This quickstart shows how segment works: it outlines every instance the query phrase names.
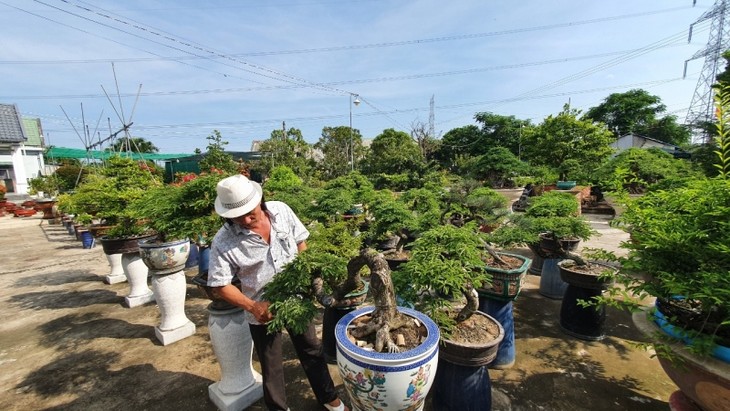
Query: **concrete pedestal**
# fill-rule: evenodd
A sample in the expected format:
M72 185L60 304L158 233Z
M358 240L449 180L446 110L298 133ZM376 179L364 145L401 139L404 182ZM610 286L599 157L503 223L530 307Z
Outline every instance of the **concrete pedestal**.
M145 304L155 300L154 294L148 286L147 280L148 274L148 269L141 258L139 252L122 254L122 265L125 275L130 286L130 290L128 295L125 299L126 306L131 308Z
M127 281L122 264L122 254L107 254L106 256L110 266L110 272L105 278L104 282L107 284L115 284Z
M164 346L175 342L194 334L196 329L195 325L187 318L184 310L184 306L187 286L185 276L182 270L171 274L161 275L157 275L154 271L150 271L152 287L157 303L161 313L161 324L155 327L155 333L158 339Z
M245 320L243 310L239 308L224 310L209 309L209 331L214 353L221 368L221 380L210 385L208 390L211 401L222 411L239 411L245 409L263 397L262 376L252 368L252 360L253 344L248 324Z

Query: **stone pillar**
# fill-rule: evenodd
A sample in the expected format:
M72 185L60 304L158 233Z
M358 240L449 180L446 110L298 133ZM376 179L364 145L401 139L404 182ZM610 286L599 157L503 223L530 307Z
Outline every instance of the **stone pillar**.
M127 307L131 308L145 304L155 300L154 294L147 284L148 268L141 259L139 252L127 253L122 255L122 265L125 275L130 286L130 290L128 295L125 300Z
M161 313L161 324L155 327L155 333L159 341L165 346L195 334L196 326L186 317L184 306L187 286L184 272L182 270L170 274L160 275L150 270L152 287L157 304Z
M122 264L122 254L106 254L110 267L110 272L105 278L105 283L110 285L127 281Z
M243 310L238 308L220 310L209 308L209 331L214 353L221 368L221 381L209 385L209 396L213 403L222 411L239 411L245 409L263 397L262 376L252 368L252 360L253 344L248 324L245 320Z

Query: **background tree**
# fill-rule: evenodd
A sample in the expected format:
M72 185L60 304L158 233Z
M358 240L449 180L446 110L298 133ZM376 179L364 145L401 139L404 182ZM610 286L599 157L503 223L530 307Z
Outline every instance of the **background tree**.
M411 136L416 142L421 151L421 154L427 163L436 159L435 155L440 146L440 140L435 136L430 135L429 128L424 122L416 121L411 124Z
M519 160L518 157L505 147L492 147L483 155L476 158L470 165L469 176L480 181L485 181L490 187L497 188L511 187L515 186L514 177L522 175L527 175L529 167L526 163Z
M458 172L458 168L459 159L466 157L475 157L472 153L473 146L478 143L481 136L481 130L475 125L467 125L467 126L455 128L447 132L443 137L439 148L436 154L436 159L443 168L451 172Z
M314 165L311 157L312 151L312 147L303 138L301 130L295 128L291 128L286 131L286 136L283 130L277 129L272 131L270 138L262 142L259 150L262 155L260 163L260 169L263 174L270 175L270 171L275 167L281 166L285 166L292 170L295 174L303 178L312 174Z
M156 153L160 150L151 142L143 138L136 137L128 138L123 138L117 139L109 150L116 152L150 153Z
M336 127L325 127L319 140L315 143L314 148L320 150L322 154L322 158L318 162L318 167L322 173L322 177L326 180L333 179L348 174L351 170L350 145L352 141L354 148L354 167L357 168L358 162L364 151L362 147L362 139L359 130L353 129L346 126L340 126Z
M475 113L475 120L481 124L481 135L480 140L482 144L476 144L472 152L474 155L481 155L486 153L486 151L494 147L504 147L516 156L520 156L521 136L522 129L529 126L530 122L526 120L520 120L513 116L509 116L499 115L488 112Z
M523 131L523 158L527 159L531 165L545 165L561 171L560 179L567 179L571 173L583 174L602 163L614 150L610 147L615 138L609 130L603 125L599 125L587 120L578 120L579 110L571 109L566 103L562 112L555 116L550 115L538 126ZM560 165L569 160L575 160L581 170L560 170Z
M385 130L373 140L362 164L363 174L367 175L374 183L377 188L387 188L398 191L402 191L413 187L420 186L420 178L426 170L426 165L419 146L407 133L390 128Z
M214 169L220 170L226 173L235 173L238 169L238 163L234 160L232 156L224 151L224 147L229 143L223 140L221 133L217 130L213 130L214 133L205 138L209 142L204 156L199 163L199 165L201 172L208 172Z
M685 144L689 141L690 135L689 129L677 123L677 117L669 115L660 117L666 110L666 106L661 103L661 99L641 89L634 89L624 93L615 93L610 95L599 105L588 110L584 118L605 123L610 131L614 133L615 138L631 133L655 139L673 144Z

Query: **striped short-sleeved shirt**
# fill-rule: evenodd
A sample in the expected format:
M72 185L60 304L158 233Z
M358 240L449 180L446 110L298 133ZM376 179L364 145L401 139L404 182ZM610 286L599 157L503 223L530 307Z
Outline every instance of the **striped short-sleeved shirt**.
M271 221L270 244L266 243L260 235L237 224L225 224L216 234L211 244L208 281L208 286L218 287L230 284L235 276L240 277L242 293L255 301L260 301L264 286L270 282L276 273L280 272L283 266L293 260L297 254L297 245L308 238L309 232L287 204L276 201L270 201L265 203ZM246 311L247 321L253 324L259 324L252 315Z

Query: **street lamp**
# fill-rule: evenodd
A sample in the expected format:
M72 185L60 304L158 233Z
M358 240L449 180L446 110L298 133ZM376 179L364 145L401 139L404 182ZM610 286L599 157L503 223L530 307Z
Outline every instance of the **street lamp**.
M349 100L350 98L349 113L349 121L350 143L350 153L351 171L354 171L354 143L353 139L352 118L352 103L356 106L360 105L359 95L357 94L350 93ZM354 96L354 101L353 99Z

